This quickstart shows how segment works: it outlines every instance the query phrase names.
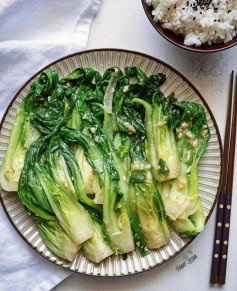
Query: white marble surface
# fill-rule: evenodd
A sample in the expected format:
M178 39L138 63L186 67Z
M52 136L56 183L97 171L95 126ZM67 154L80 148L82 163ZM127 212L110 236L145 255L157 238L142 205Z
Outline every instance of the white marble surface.
M206 99L212 110L216 118L222 137L224 133L228 91L228 86L229 76L233 68L237 71L237 47L223 52L211 54L200 54L189 52L174 46L158 35L147 19L142 7L140 0L104 0L100 11L93 22L88 45L88 49L97 48L124 48L143 52L156 57L164 61L173 66L186 76L200 91ZM226 285L222 287L213 286L209 285L209 281L212 252L215 217L214 212L205 229L192 243L188 248L198 257L194 263L188 266L179 272L175 269L175 265L183 263L183 255L185 251L172 260L161 266L143 273L128 277L116 278L98 278L75 274L69 277L54 289L57 291L80 290L142 290L183 291L192 289L192 291L212 290L219 289L231 291L237 290L236 270L237 254L236 239L237 241L237 224L233 222L237 220L237 177L237 170L235 174L234 193L228 262L227 281Z

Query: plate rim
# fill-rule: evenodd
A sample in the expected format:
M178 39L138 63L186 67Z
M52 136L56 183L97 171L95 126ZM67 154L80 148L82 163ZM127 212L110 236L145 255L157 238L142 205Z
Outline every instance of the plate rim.
M212 206L208 215L206 218L205 227L213 212L218 200L220 193L223 180L223 150L222 141L218 125L214 116L207 102L199 91L192 82L181 73L173 67L165 62L155 57L148 54L137 51L125 49L113 48L95 48L93 49L85 50L76 52L65 56L58 59L50 63L39 70L23 84L11 100L4 113L0 123L0 132L2 129L2 127L9 110L16 99L20 93L34 78L45 70L50 68L50 66L69 58L87 53L90 53L104 51L114 51L133 54L142 56L152 60L165 66L174 72L184 80L194 91L200 98L207 110L210 115L215 127L219 145L220 149L220 158L221 162L220 169L220 176L219 183L216 196ZM0 187L0 201L3 209L9 221L13 227L19 235L34 251L40 255L45 259L50 262L66 270L68 270L74 273L90 276L101 277L120 277L129 276L137 274L142 273L155 268L169 261L180 253L189 246L198 235L191 238L180 250L176 252L167 259L146 269L132 273L116 275L97 275L80 272L76 270L71 270L70 268L57 263L51 260L29 242L27 240L15 225L6 208L2 198L2 191Z

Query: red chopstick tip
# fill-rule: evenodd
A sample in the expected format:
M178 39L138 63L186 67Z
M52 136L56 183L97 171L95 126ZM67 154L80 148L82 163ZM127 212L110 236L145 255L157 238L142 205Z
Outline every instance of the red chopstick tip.
M218 280L218 284L224 285L225 283L225 276L219 276Z
M218 275L211 275L210 282L212 284L217 284L218 282Z

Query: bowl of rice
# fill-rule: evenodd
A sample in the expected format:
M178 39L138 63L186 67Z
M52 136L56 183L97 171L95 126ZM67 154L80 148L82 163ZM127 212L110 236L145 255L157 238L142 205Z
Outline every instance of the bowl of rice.
M142 3L147 16L151 23L160 34L172 43L188 50L199 52L217 52L232 47L237 44L237 0L156 0L142 0Z

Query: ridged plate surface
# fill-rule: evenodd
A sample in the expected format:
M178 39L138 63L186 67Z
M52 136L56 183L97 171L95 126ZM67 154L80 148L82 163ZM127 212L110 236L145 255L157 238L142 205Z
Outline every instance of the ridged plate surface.
M220 135L214 118L208 106L203 98L197 90L178 72L166 64L150 56L135 52L113 49L102 49L82 52L66 57L57 61L42 70L50 69L57 70L61 78L65 76L78 67L91 67L102 73L110 66L119 66L123 71L126 66L135 65L139 67L148 75L161 72L167 75L167 81L162 85L161 90L167 95L174 91L179 101L184 100L200 103L205 107L208 122L211 132L211 137L206 150L200 161L199 168L199 186L201 198L205 213L208 219L214 207L219 190L219 186L221 178L221 164L222 156ZM141 272L161 264L178 254L182 250L190 243L191 239L182 237L177 233L171 229L171 238L169 243L158 250L151 250L149 255L142 258L137 250L128 254L127 260L123 260L121 255L110 257L99 264L95 264L89 261L79 252L72 263L61 259L54 255L43 243L37 227L27 212L23 207L16 193L12 192L5 192L0 185L1 200L4 209L10 221L22 238L35 250L50 261L70 270L91 275L99 276L121 276ZM13 99L6 112L1 123L0 140L0 168L6 153L6 152L14 118L22 100L30 90L30 84L38 78L40 71L23 86Z

